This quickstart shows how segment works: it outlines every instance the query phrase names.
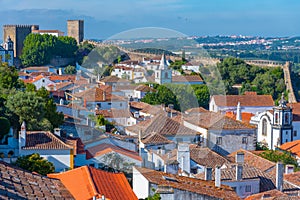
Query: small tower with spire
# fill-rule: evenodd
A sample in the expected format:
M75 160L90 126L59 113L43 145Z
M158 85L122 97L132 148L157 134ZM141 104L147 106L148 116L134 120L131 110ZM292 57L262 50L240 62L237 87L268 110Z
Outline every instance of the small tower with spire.
M9 66L13 66L14 62L13 64L14 56L14 44L10 37L11 36L8 36L6 42L4 44L4 49L6 50L5 57L5 62L7 62Z
M155 69L155 82L161 84L167 83L171 83L172 81L172 70L170 69L169 68L167 64L165 55L163 52L159 67L156 71Z
M292 108L287 105L287 102L284 97L284 93L283 92L278 106L273 107L273 114L272 133L273 131L272 138L272 149L274 149L274 147L279 146L284 143L289 142L295 140L293 139L292 112Z

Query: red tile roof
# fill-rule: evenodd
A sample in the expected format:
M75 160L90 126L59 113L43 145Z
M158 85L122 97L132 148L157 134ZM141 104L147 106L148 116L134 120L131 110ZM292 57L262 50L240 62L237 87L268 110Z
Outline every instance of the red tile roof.
M134 90L144 92L152 92L156 91L156 90L146 85L141 85L137 86Z
M116 76L108 76L103 78L99 81L101 82L108 83L113 83L122 82L129 83L131 82L125 79L122 79Z
M188 116L184 118L184 120L195 125L208 129L217 130L221 130L219 129L226 130L231 130L240 129L238 130L247 129L255 129L255 127L247 123L241 122L231 118L223 115L219 113L211 112L206 112L198 115Z
M113 152L121 154L125 156L127 156L138 161L142 161L142 159L138 154L137 152L131 151L127 149L123 148L110 144L103 143L89 148L85 151L87 151L86 158L89 159L109 153Z
M26 134L26 142L24 147L21 148L24 149L67 149L71 149L74 147L73 146L68 144L61 139L61 138L50 132L40 131L30 131L32 132L27 131Z
M253 116L255 115L252 113L247 112L243 112L241 113L242 121L248 123L249 123L251 119L252 115ZM231 111L228 112L227 111L225 115L233 119L236 119L236 113L235 113Z
M296 156L300 157L300 140L294 140L296 141L289 142L282 144L279 148L285 151L288 151L292 153L293 154L298 155Z
M45 199L49 198L54 199L75 199L68 190L62 183L60 180L50 178L34 173L32 173L1 161L0 162L0 199Z
M274 200L279 199L277 200L281 199L284 200L284 199L288 200L292 200L292 197L290 197L286 194L283 194L285 193L278 191L280 190L273 189L275 190L271 190L264 192L256 194L254 194L245 198L245 200ZM297 199L298 199L298 197L294 198Z
M272 96L270 95L213 95L212 98L215 102L217 106L225 106L236 107L239 101L241 106L265 106L270 107L274 106L274 102Z
M220 188L215 187L214 181L206 181L193 178L164 173L164 172L152 170L151 169L143 168L136 167L136 168L150 183L155 184L159 186L167 186L181 190L187 191L198 194L221 199L228 200L240 199L231 187L222 184ZM173 180L172 181L167 179L166 177L168 177Z
M180 123L170 118L165 116L165 114L160 114L156 116L152 118L151 117L151 122L148 127L143 130L142 135L143 133L142 137L144 137L148 135L153 133L153 132L161 134L163 136L167 136L186 135L200 135L200 133L184 126Z
M77 93L74 94L75 97L81 98L87 101L88 102L101 102L110 101L112 96L110 93L106 94L103 90L97 87L94 87L81 92Z
M189 83L198 82L203 82L203 79L198 75L191 75L187 76L177 75L176 76L172 76L172 82L191 82Z
M85 200L90 200L95 196L99 198L104 195L106 199L115 200L121 200L125 199L136 200L138 199L132 190L123 173L112 173L101 170L92 167L84 166L69 171L55 174L50 174L47 176L55 178L60 179L62 183L66 186L76 199Z
M191 108L185 111L185 113L190 114L194 113L198 113L209 112L208 110L202 107L198 107L194 108Z
M129 110L123 109L124 110L116 109L113 108L109 110L98 110L96 111L96 115L103 115L103 117L108 118L126 118L133 117L132 113Z
M156 145L167 144L174 143L158 133L154 133L149 135L144 139L143 138L142 143L149 145Z
M228 155L228 158L233 162L235 162L235 157L238 152L243 152L244 154L244 162L250 166L252 166L264 172L269 173L272 175L275 175L276 173L276 163L270 161L257 155L252 152L242 149L239 150L232 153Z
M285 180L293 184L298 186L299 188L300 186L300 171L296 172L287 174L284 174L284 180Z
M289 106L294 110L292 110L293 116L293 121L300 121L300 103L293 103L291 104L286 104Z
M206 147L202 147L195 145L190 145L190 158L197 163L203 166L215 168L217 166L221 166L226 163L229 163L229 160L218 154L210 149Z

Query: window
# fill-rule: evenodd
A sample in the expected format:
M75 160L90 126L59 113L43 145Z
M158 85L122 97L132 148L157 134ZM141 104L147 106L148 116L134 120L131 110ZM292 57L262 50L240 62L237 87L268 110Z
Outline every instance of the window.
M275 124L278 124L278 113L275 113Z
M247 144L248 142L248 138L247 137L243 137L242 140L242 144Z
M217 137L216 142L217 145L221 145L222 143L222 137Z
M122 107L122 103L120 103L120 107Z
M287 134L285 135L288 135L288 131L284 132Z
M297 137L297 131L295 129L293 132L293 136L296 137Z
M251 185L246 185L245 192L251 192Z
M157 72L156 75L157 78L159 78L159 72Z
M263 136L267 136L267 130L268 132L267 127L267 120L265 119L263 119L262 124L262 134Z
M289 124L289 113L285 113L285 124Z
M42 79L42 82L45 83L45 79Z
M165 77L167 80L168 76L168 72L165 72Z

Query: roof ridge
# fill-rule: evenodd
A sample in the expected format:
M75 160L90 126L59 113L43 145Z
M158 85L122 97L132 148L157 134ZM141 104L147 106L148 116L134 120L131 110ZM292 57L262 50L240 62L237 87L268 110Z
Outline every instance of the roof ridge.
M62 140L62 138L55 134L49 131L46 131L51 135L53 136L50 136L56 138L56 140L57 140L63 145L67 146L68 148L72 148L74 147L66 143Z
M88 177L87 175L88 180L92 187L94 194L94 196L96 196L100 194L98 190L97 192L96 185L95 187L93 176L91 174L90 170L90 166L84 166L85 171L86 170Z

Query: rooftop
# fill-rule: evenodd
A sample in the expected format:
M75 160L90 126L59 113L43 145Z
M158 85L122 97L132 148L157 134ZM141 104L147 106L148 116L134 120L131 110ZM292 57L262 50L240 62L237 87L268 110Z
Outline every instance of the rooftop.
M60 180L49 178L38 174L32 173L0 161L0 199L45 199L49 198L58 199L74 199L74 198L65 186L61 182Z
M255 106L266 107L272 107L274 106L274 102L272 96L270 95L261 95L248 94L244 95L213 95L212 98L217 106L223 106L236 107L238 103L239 102L240 102L240 106L252 106L257 107Z
M123 173L112 173L101 170L88 166L84 166L65 172L47 175L50 177L60 179L61 181L72 194L76 199L91 199L95 196L100 197L100 199L103 194L107 199L115 200L119 200L128 199L137 200L136 196L133 192Z
M222 184L220 188L215 187L215 185L214 181L206 181L193 178L164 173L164 172L143 168L136 167L136 170L140 172L149 182L155 184L159 186L167 186L181 190L187 191L207 196L223 199L233 200L236 199L240 199L230 186L223 185ZM170 180L167 179L169 178Z

